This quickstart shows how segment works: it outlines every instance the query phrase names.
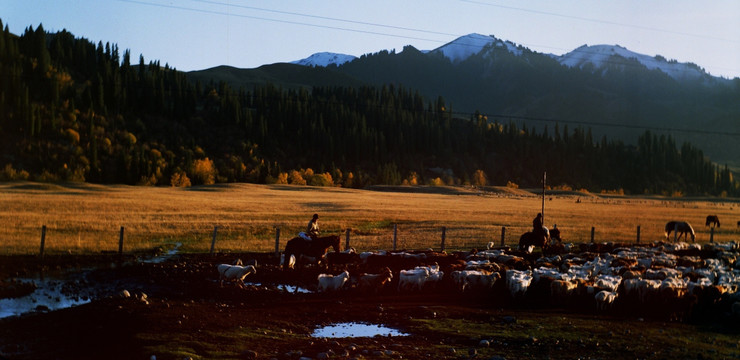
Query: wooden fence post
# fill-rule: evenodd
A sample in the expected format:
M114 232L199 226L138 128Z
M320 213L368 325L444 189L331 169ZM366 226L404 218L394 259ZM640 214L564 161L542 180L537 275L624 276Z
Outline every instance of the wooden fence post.
M40 253L39 255L41 260L43 261L44 255L45 238L46 232L46 226L44 225L42 225L41 239L40 246Z
M397 224L394 224L393 239L393 249L395 252L397 245Z
M636 243L639 244L640 242L640 236L641 228L639 224L637 227Z
M120 228L119 243L119 247L118 251L119 255L122 255L123 246L124 238L124 228L122 225Z
M445 245L446 231L446 227L443 226L442 228L441 245L441 250L439 251L444 252L445 250Z
M592 226L591 231L591 243L594 243L595 227Z
M212 238L212 242L210 250L210 254L213 255L217 236L217 232L218 226L214 226L213 234Z
M501 233L501 245L502 247L505 246L505 239L506 227L504 226L502 226Z
M350 247L350 228L346 229L346 233L345 250L348 250Z
M280 232L280 227L276 227L275 247L275 253L276 257L279 256L280 250L279 244Z

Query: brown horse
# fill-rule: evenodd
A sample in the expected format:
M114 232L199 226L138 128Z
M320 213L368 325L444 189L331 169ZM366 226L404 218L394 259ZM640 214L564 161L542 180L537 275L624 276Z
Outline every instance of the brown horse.
M301 255L308 257L319 259L324 257L329 247L332 247L335 252L340 252L340 237L336 235L331 236L321 237L308 241L301 237L295 237L287 242L284 253L285 259L289 259L291 255L295 256L297 262L296 267L300 264ZM283 268L288 269L288 261L285 261Z
M541 247L543 252L546 250L549 245L550 239L549 233L546 228L543 227L543 231L539 233L531 232L527 232L521 235L519 242L519 250L526 250L527 247L532 246L536 246Z
M671 232L675 230L678 235L677 239L684 235L684 240L688 239L687 238L687 234L689 234L695 243L695 234L694 230L689 223L685 222L673 221L669 221L665 227L665 236L668 240Z
M714 227L720 227L720 223L717 215L708 215L706 218L706 222L705 226L710 226L710 224Z

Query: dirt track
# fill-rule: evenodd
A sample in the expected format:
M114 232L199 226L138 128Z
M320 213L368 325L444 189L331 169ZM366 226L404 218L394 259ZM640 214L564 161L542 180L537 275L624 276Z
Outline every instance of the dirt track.
M141 263L129 258L111 268L118 260L115 256L49 257L45 260L45 269L96 267L85 277L106 297L81 306L50 312L42 311L22 316L0 319L0 358L17 359L155 359L252 359L347 358L370 359L404 358L409 359L570 358L740 358L740 328L735 320L712 315L685 323L618 312L597 313L593 308L556 308L531 301L521 304L493 294L461 294L445 287L413 294L397 293L393 288L374 296L351 290L328 294L286 292L279 284L299 285L313 290L318 269L283 272L272 254L220 254L216 255L178 255L163 263ZM407 336L383 336L330 339L311 337L316 327L341 322L360 322L386 325L411 335ZM258 260L258 273L246 280L263 284L242 289L232 284L219 287L215 270L215 264L232 261L236 258ZM39 273L38 259L31 257L3 257L0 262L0 278L23 277ZM127 299L119 295L124 289L133 295Z

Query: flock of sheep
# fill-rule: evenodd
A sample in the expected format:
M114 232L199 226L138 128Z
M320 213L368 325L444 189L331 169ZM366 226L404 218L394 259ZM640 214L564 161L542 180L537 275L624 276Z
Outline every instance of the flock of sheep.
M428 251L380 251L357 253L352 249L339 253L328 253L326 270L317 277L316 288L318 292L357 291L364 293L407 293L427 291L453 290L462 293L483 293L515 303L537 303L555 306L574 306L602 311L638 309L650 309L669 317L683 319L698 308L740 315L740 250L736 242L704 244L672 243L647 245L587 244L563 247L559 253L542 256L504 249L449 253ZM222 264L217 267L222 280L241 280L257 271L255 266L230 265Z

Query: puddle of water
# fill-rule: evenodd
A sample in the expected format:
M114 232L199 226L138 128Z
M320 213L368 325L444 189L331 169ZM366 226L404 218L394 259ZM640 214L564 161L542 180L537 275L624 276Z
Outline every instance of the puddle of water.
M279 284L277 287L282 289L287 292L294 293L311 293L311 291L305 288L292 285ZM260 283L254 282L246 282L243 284L250 286L254 286L259 287L264 286Z
M149 263L158 264L163 262L171 258L179 252L179 249L182 245L183 244L178 242L177 244L176 242L174 248L169 250L163 254L149 259L141 259L140 261L143 263Z
M312 333L312 337L333 338L362 337L387 336L407 336L410 335L395 329L379 325L350 322L339 323L319 328Z
M10 298L0 299L0 318L4 318L12 316L17 316L35 311L52 311L84 304L90 302L93 295L81 290L77 295L70 295L69 291L65 291L65 282L57 280L19 279L24 282L32 282L36 284L36 288L34 292L26 296L15 298Z

